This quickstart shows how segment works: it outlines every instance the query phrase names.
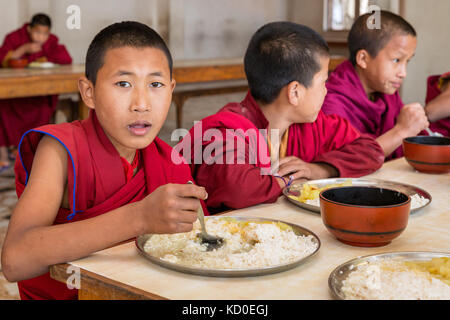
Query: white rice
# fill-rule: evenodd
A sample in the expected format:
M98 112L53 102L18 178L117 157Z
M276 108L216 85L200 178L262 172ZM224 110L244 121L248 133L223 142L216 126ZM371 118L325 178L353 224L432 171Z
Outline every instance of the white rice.
M306 204L315 206L320 207L320 198L315 198L317 199L307 199L305 202Z
M153 235L144 246L145 251L164 260L174 263L202 268L215 269L226 269L259 268L268 267L292 262L307 256L316 250L317 244L312 236L298 236L291 229L281 230L275 223L261 223L253 222L243 225L229 219L211 219L205 218L207 233L225 238L225 244L217 250L207 251L207 244L201 244L197 236L200 231L200 223L196 221L192 232L167 235Z
M416 193L417 194L412 195L411 198L411 210L416 209L425 205L429 202L429 199L426 198ZM305 202L306 204L315 206L320 207L320 199L318 198L312 200L308 199Z
M432 277L430 273L411 269L401 262L385 260L386 261L373 262L363 265L359 265L348 276L343 282L342 291L345 295L345 299L358 300L446 300L450 299L450 286L439 279Z
M411 198L411 210L421 207L425 205L429 202L429 199L426 198L416 193L417 194L412 195Z

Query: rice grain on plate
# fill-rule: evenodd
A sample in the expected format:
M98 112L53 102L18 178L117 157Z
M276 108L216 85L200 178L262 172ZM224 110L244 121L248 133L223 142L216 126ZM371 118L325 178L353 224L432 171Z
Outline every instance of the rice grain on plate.
M206 251L207 247L199 241L197 235L201 231L198 219L194 225L192 232L167 235L154 235L145 243L144 250L154 256L170 262L195 267L211 269L231 269L260 268L286 264L307 256L315 251L317 247L312 236L296 235L287 224L268 222L248 222L238 221L232 218L210 219L206 218L205 222L208 233L225 239L225 244L217 250Z
M387 261L372 262L362 265L357 266L348 276L343 282L342 291L345 295L345 299L368 300L446 300L450 299L450 286L444 282L430 275L430 273L411 269L404 263L397 261Z

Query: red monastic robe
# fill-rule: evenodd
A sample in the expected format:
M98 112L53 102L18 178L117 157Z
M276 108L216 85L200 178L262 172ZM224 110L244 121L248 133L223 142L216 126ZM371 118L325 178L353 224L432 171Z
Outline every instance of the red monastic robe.
M354 67L351 62L347 60L338 66L330 75L326 84L328 92L323 103L322 111L326 114L336 114L346 119L362 133L366 133L370 135L375 139L393 128L402 107L403 103L398 92L392 95L379 93L375 93L375 98L373 102L368 98ZM399 146L391 155L386 158L387 160L404 156L402 146Z
M434 76L430 76L427 81L427 88L426 99L425 103L427 104L441 93L439 86L439 81L442 75L436 75ZM439 132L445 136L450 136L450 117L449 117L430 123L430 129L435 132ZM449 77L449 73L447 73L447 77Z
M37 147L40 140L44 134L50 135L56 139L64 146L68 153L68 188L70 209L60 208L53 224L71 223L94 217L125 205L142 199L160 186L169 183L178 183L183 184L192 179L189 166L184 163L174 164L171 160L172 148L157 137L146 149L140 150L140 166L133 178L128 182L121 158L101 127L94 112L91 112L90 117L86 120L56 125L47 125L31 130L24 135L19 147L19 156L16 162L15 170L16 174L16 190L19 198L24 191ZM77 289L69 290L66 285L50 278L49 273L34 278L18 282L21 299L77 299Z
M275 202L282 191L275 177L270 174L270 161L267 143L263 135L243 135L239 133L228 135L226 131L257 132L261 129L267 129L269 123L249 92L241 103L229 103L217 113L198 122L175 148L181 152L188 161L190 159L192 173L198 184L204 186L208 193L207 206L211 213L231 209L237 209L263 203ZM320 112L315 123L298 123L290 126L286 156L295 156L307 162L327 163L335 167L341 177L358 177L371 173L381 167L384 160L384 154L378 143L367 135L362 135L346 120L337 116L328 116ZM244 141L245 151L238 150L238 142L229 144L229 141ZM224 147L215 149L213 144ZM231 155L231 164L227 159ZM210 153L214 159L207 157ZM208 129L210 136L205 135Z
M0 100L0 146L17 146L22 135L27 131L35 127L48 124L57 105L57 95L47 96L7 99ZM58 64L68 64L72 63L72 59L64 46L58 43L58 38L51 33L48 40L44 43L40 52L32 54L27 54L23 56L30 62L44 58L48 61ZM27 23L23 27L7 35L0 50L0 61L4 67L6 67L9 53L22 45L31 41L30 37L27 31Z

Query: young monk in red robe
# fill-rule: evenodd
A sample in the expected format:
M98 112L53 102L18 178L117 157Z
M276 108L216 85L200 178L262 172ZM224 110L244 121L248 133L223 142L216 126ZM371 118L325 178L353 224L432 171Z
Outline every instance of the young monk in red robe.
M368 174L376 170L382 165L384 158L382 150L376 141L368 136L360 134L348 121L338 116L326 116L320 110L326 92L325 83L328 76L329 49L322 37L308 27L289 22L268 23L258 30L252 38L245 55L244 63L250 91L242 102L228 104L215 114L197 122L176 148L190 161L193 174L198 184L204 186L209 196L206 203L210 212L219 212L230 208L237 209L261 203L275 202L289 181L300 181L332 177L355 177ZM269 133L278 132L278 137Z
M442 75L431 76L428 78L427 85L426 104L425 111L430 122L430 129L435 132L439 132L445 136L450 136L450 71Z
M350 55L349 61L345 61L332 72L327 83L328 92L324 102L323 109L324 113L339 115L349 120L360 132L369 134L376 139L383 149L387 159L403 156L402 143L404 138L417 135L429 125L423 108L419 103L403 104L398 91L406 75L407 64L414 55L417 43L416 33L412 26L401 17L390 12L381 10L380 15L380 29L369 29L367 22L372 13L361 15L354 23L349 33L348 40Z
M171 159L171 147L156 137L167 116L175 83L172 77L172 58L162 38L148 26L135 22L121 22L105 28L95 37L88 50L86 60L86 77L79 79L79 89L84 102L91 110L89 119L57 125L47 125L31 130L24 135L19 146L19 157L16 163L16 186L19 199L10 221L2 253L2 266L5 277L10 281L18 281L21 299L77 299L77 290L71 290L64 284L51 279L48 272L51 265L75 260L139 235L147 233L173 233L190 231L197 217L196 211L200 205L199 200L207 197L204 188L185 183L192 179L189 167L185 164L175 165Z
M64 45L58 44L58 38L54 35L50 33L51 25L51 20L46 14L35 14L30 23L24 24L21 28L7 35L0 49L0 60L2 67L8 67L10 59L25 58L30 62L36 61L43 62L47 61L59 64L69 64L73 61ZM6 147L17 147L21 137L29 129L49 123L52 115L57 105L57 95L47 96L9 99L0 99L0 168L9 166Z

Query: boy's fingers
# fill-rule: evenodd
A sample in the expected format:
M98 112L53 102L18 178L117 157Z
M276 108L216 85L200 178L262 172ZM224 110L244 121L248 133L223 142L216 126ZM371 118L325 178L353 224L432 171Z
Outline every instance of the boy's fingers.
M303 178L306 179L308 178L308 174L307 170L300 170L296 172L297 173L292 174L292 179L295 180Z
M194 211L181 210L179 215L178 218L178 223L188 224L192 224L196 221L198 217L197 215L197 211L194 212Z
M302 167L297 164L287 164L281 167L280 168L278 173L280 176L284 176L287 175L291 173L294 173L301 170L305 170Z
M178 185L177 192L176 190L176 195L180 197L187 197L185 198L191 197L203 200L207 199L208 195L204 187L197 186L192 184L186 184L184 185Z
M181 197L179 198L178 198L176 203L176 207L178 210L197 211L200 206L200 202L199 200L194 198L195 197Z
M294 156L289 156L282 158L279 160L279 164L280 166L293 160L298 159Z

